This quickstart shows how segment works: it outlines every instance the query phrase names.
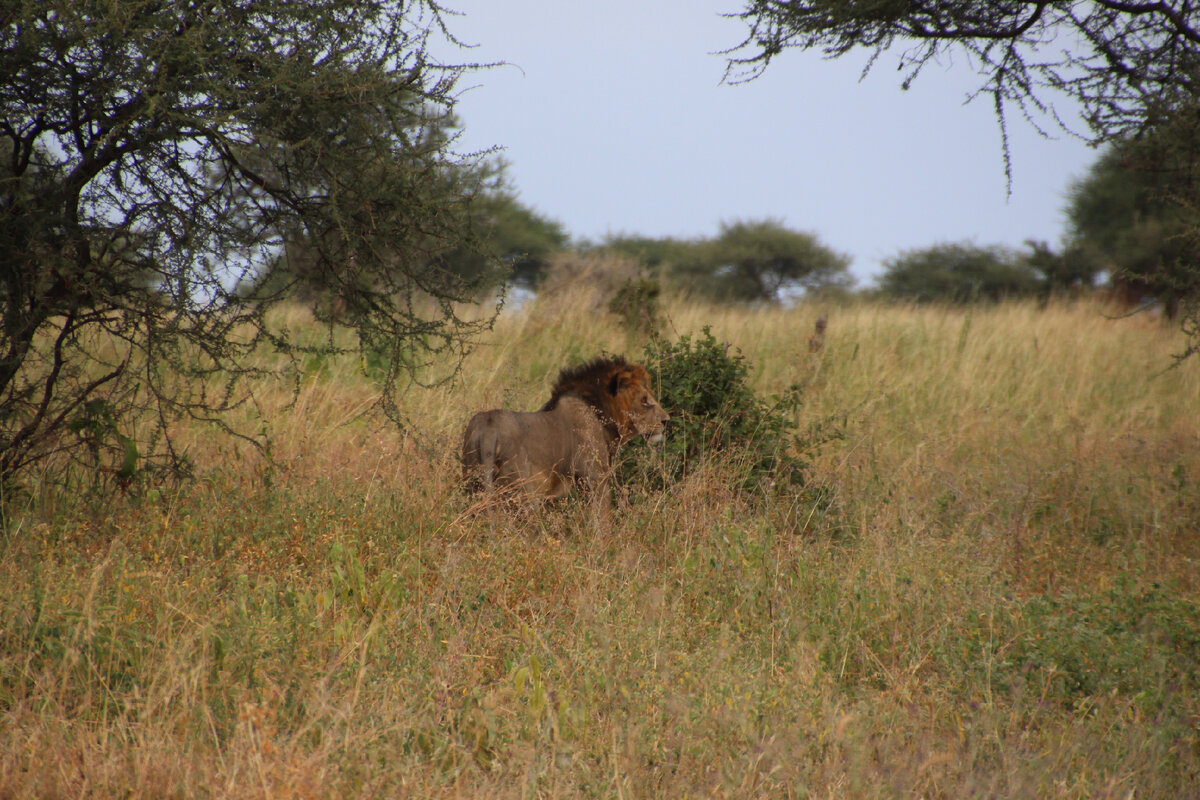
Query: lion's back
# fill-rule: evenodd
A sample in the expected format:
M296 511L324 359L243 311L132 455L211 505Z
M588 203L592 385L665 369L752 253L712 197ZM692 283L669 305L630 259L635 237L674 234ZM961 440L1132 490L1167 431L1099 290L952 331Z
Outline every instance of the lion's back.
M531 486L559 487L562 482L582 461L596 461L603 448L603 428L587 405L575 398L566 398L550 411L522 412L498 409L476 413L469 421L464 436L462 454L463 474L469 488L475 489L524 484Z

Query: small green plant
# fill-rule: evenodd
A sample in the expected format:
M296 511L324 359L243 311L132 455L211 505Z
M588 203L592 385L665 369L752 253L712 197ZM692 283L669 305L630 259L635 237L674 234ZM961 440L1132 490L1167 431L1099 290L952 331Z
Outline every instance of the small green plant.
M116 465L111 467L101 467L101 471L115 473L119 485L126 487L138 471L140 455L136 442L118 429L118 414L106 399L93 399L82 404L82 408L67 424L67 429L76 434L85 445L95 461L99 462L102 449L114 452Z
M710 455L722 453L743 466L741 488L748 489L767 479L790 484L803 483L804 457L816 443L797 436L797 411L801 403L801 387L792 384L781 396L763 400L747 384L749 369L744 356L716 340L707 326L700 337L683 336L674 344L655 337L645 348L646 366L655 377L660 402L671 416L666 443L661 446L662 462L652 477L647 446L630 448L632 465L627 460L626 468L645 473L659 487L682 479Z
M1196 606L1155 584L1148 588L1137 588L1123 575L1112 588L1100 593L1033 598L1024 609L1030 632L1015 644L1013 662L1054 675L1056 694L1061 701L1074 704L1088 697L1119 693L1135 697L1146 709L1158 712L1179 692L1193 692L1200 688L1200 632Z

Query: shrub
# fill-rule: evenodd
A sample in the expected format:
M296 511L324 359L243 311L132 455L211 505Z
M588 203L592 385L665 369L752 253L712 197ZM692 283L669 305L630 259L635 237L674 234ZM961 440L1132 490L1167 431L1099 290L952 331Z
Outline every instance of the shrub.
M700 337L683 336L674 344L655 337L645 347L645 365L656 378L659 401L671 416L667 439L657 450L661 454L652 457L646 444L628 449L629 456L623 466L626 479L639 472L655 489L682 479L707 458L720 452L741 467L740 488L750 489L767 480L789 484L803 483L804 456L817 442L800 440L796 415L801 402L799 385L791 385L780 397L761 399L747 386L748 366L744 357L715 339L707 326Z

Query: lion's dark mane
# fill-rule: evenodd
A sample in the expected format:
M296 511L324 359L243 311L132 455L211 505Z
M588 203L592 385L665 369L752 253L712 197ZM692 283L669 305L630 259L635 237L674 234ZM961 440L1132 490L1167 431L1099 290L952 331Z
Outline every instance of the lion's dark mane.
M570 395L578 397L606 416L610 410L610 386L615 375L634 366L621 356L599 357L579 365L563 369L560 373L551 392L551 397L540 410L545 411L553 410L561 397Z

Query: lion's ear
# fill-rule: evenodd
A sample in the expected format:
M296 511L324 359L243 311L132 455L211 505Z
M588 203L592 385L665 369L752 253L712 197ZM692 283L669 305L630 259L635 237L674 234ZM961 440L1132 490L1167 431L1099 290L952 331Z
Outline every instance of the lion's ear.
M608 393L614 397L633 386L637 386L637 372L632 369L618 369L617 372L612 373L612 380L608 381Z
M636 382L636 376L631 370L623 369L614 373L610 381L608 389L609 393L614 397L627 388Z
M623 384L623 379L622 381L623 373L618 372L614 373L609 383L608 390L609 394L616 397Z

